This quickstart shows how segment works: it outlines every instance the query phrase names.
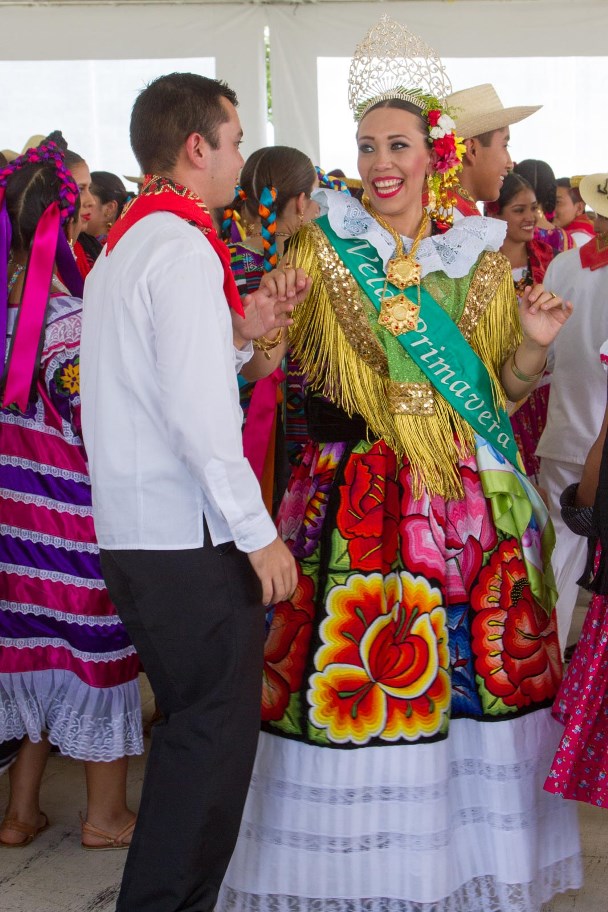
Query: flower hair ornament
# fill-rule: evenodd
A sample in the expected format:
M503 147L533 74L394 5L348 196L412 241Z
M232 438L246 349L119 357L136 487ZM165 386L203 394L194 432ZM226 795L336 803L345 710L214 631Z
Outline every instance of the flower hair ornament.
M38 365L38 360L54 268L56 262L62 279L74 296L82 297L83 283L63 229L65 222L73 216L79 193L77 185L65 164L61 145L65 144L60 132L52 134L38 146L29 149L0 171L0 343L2 350L1 408L15 407L22 411L26 411ZM59 197L48 206L39 219L28 256L22 295L8 353L5 359L8 318L8 264L11 248L12 232L5 199L7 183L13 174L30 164L51 165L56 170L60 183Z
M349 105L358 123L373 106L383 101L397 99L408 102L419 108L428 126L428 141L435 154L434 169L428 180L428 207L439 228L444 230L453 223L454 188L457 184L465 148L463 140L456 136L455 123L451 117L446 100L453 88L441 59L427 43L388 16L383 16L356 48L349 70Z

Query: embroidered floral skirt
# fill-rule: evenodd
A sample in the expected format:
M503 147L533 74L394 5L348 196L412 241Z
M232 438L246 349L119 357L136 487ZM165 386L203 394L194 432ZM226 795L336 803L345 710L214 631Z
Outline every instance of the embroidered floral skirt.
M554 716L566 726L545 787L546 789L565 798L575 799L599 806L608 807L608 597L595 594L591 600L578 643L555 703Z
M279 529L299 562L299 584L292 601L275 606L266 643L261 740L239 841L220 895L218 910L369 912L535 912L556 892L580 885L578 833L574 808L542 790L560 732L549 711L562 675L555 623L532 597L518 541L496 531L473 458L460 464L465 499L446 503L440 497L413 499L408 464L401 464L383 442L350 444L308 444L279 511Z

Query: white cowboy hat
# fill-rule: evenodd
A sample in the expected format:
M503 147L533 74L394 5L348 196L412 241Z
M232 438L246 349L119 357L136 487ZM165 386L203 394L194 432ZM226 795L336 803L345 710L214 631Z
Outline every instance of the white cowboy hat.
M603 217L608 218L608 173L597 173L583 177L580 182L578 189L580 194L584 201L594 212Z
M456 134L464 139L469 139L485 133L506 127L522 120L539 110L541 106L520 106L505 108L499 98L492 84L484 84L452 93L445 99L456 125Z

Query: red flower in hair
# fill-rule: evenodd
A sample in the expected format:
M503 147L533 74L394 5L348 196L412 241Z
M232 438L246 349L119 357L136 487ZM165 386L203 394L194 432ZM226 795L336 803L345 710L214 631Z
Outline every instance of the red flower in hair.
M439 120L442 114L441 110L430 110L427 115L430 126L433 127L437 126Z

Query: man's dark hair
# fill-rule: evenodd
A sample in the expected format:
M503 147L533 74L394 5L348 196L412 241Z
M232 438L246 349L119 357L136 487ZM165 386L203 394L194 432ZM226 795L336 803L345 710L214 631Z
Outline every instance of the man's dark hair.
M214 150L219 146L218 127L229 119L221 100L223 98L237 106L236 93L223 82L190 73L173 73L158 78L148 85L136 99L131 115L130 134L131 147L143 173L165 173L174 167L180 151L186 140L193 133L200 133Z
M557 187L565 188L568 190L571 201L575 204L584 202L579 190L578 187L573 187L570 178L566 177L558 178L556 182Z

